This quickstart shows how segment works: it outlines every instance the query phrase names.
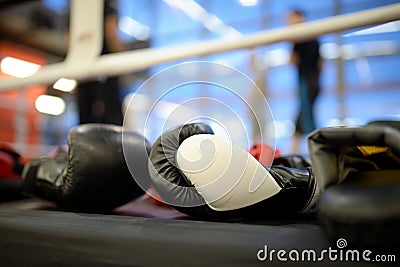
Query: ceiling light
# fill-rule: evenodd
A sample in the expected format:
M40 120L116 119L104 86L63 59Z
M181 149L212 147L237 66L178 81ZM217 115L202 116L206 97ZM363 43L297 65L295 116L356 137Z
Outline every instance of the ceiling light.
M243 6L253 6L257 4L258 2L258 0L239 0L240 4Z
M190 0L164 0L167 4L174 8L178 8L190 17L195 21L200 23L207 29L211 32L215 33L221 36L223 39L230 40L240 37L242 34L238 31L232 27L226 24L218 17L214 14L208 12L200 5L196 1Z
M36 99L35 104L35 106L38 111L45 114L55 115L56 116L60 115L64 112L66 105L63 99L62 98L48 95L41 95Z
M3 58L0 64L1 71L6 74L14 77L21 78L26 78L33 75L34 73L38 71L41 66L37 64L23 60L8 56Z
M133 37L138 40L146 40L150 38L150 29L148 26L144 25L130 17L125 16L120 19L119 26L119 30L128 35Z
M77 81L73 79L61 78L54 83L53 88L64 92L71 92L75 89L77 85Z
M396 32L400 31L400 21L392 21L394 22L390 22L376 26L371 27L361 30L356 31L348 34L342 35L345 37L363 35L374 34L385 33Z

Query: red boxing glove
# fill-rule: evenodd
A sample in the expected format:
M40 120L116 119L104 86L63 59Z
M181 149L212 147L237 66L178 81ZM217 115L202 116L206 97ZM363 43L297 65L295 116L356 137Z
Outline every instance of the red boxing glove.
M13 148L6 144L0 144L0 179L20 179L24 163L25 164L26 163L26 159L22 158Z
M150 199L152 203L158 206L161 206L171 208L168 204L164 202L159 194L153 186L151 186L142 197L142 199Z
M270 146L266 144L260 143L256 143L258 144L255 144L250 148L249 153L256 158L259 162L265 166L271 166L273 162L274 159L280 157L281 155L279 151L280 150L275 150Z

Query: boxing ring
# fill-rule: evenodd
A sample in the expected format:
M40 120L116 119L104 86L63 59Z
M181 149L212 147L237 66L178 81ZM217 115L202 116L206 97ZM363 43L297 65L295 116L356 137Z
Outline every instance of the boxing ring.
M158 218L126 212L118 214L89 214L70 212L49 208L47 203L37 202L30 204L24 200L19 202L0 204L0 258L5 265L20 266L54 266L168 266L251 266L274 265L312 266L321 264L317 261L296 261L288 262L265 259L266 249L299 251L313 249L317 251L327 249L331 246L315 216L300 216L263 221L251 221L209 222L192 220L186 217L182 218ZM250 48L285 41L294 41L365 26L389 22L400 19L400 4L350 14L342 15L289 27L259 33L228 41L216 40L176 47L157 48L123 52L110 55L99 56L101 43L100 39L101 2L94 0L79 1L72 2L72 19L71 41L67 56L64 62L44 66L40 71L29 77L4 79L0 83L0 91L24 87L34 84L51 84L61 77L79 79L84 79L96 76L124 74L146 69L160 64L233 50ZM343 266L343 261L322 260L324 266ZM352 264L370 266L370 263L361 261ZM92 14L92 20L87 20L87 14Z

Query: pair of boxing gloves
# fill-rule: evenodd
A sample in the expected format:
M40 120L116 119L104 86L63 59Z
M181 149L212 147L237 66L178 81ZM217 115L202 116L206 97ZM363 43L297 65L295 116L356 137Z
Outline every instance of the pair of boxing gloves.
M58 203L60 207L72 210L90 212L107 212L141 195L151 186L155 188L165 202L187 215L207 220L265 218L277 215L315 211L319 190L312 169L307 161L299 156L281 157L275 160L271 166L264 166L247 151L215 135L208 125L201 123L191 123L164 132L151 147L147 139L137 132L125 130L118 126L99 124L80 125L71 130L68 136L68 150L59 149L55 156L35 159L26 164L23 173L23 184L25 190L41 198Z

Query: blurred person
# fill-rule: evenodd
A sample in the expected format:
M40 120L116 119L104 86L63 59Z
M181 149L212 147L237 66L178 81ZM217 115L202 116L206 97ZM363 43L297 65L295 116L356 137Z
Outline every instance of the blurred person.
M120 95L120 83L118 75L111 77L105 77L99 80L95 80L79 83L77 90L77 100L79 115L79 123L81 124L94 122L99 123L107 123L111 124L122 125L123 121L122 108L122 103ZM118 21L117 4L116 0L104 0L104 23L103 46L101 54L105 54L124 51L123 45L118 36Z
M314 39L309 40L304 40L294 43L290 59L290 63L297 65L298 77L298 89L300 104L300 109L296 121L296 127L292 151L292 152L297 154L298 144L300 137L311 132L316 128L314 114L313 110L315 101L320 91L319 79L322 66L322 60L319 51L320 46L318 40ZM286 18L289 25L301 23L305 21L305 15L303 11L295 9L289 12Z

